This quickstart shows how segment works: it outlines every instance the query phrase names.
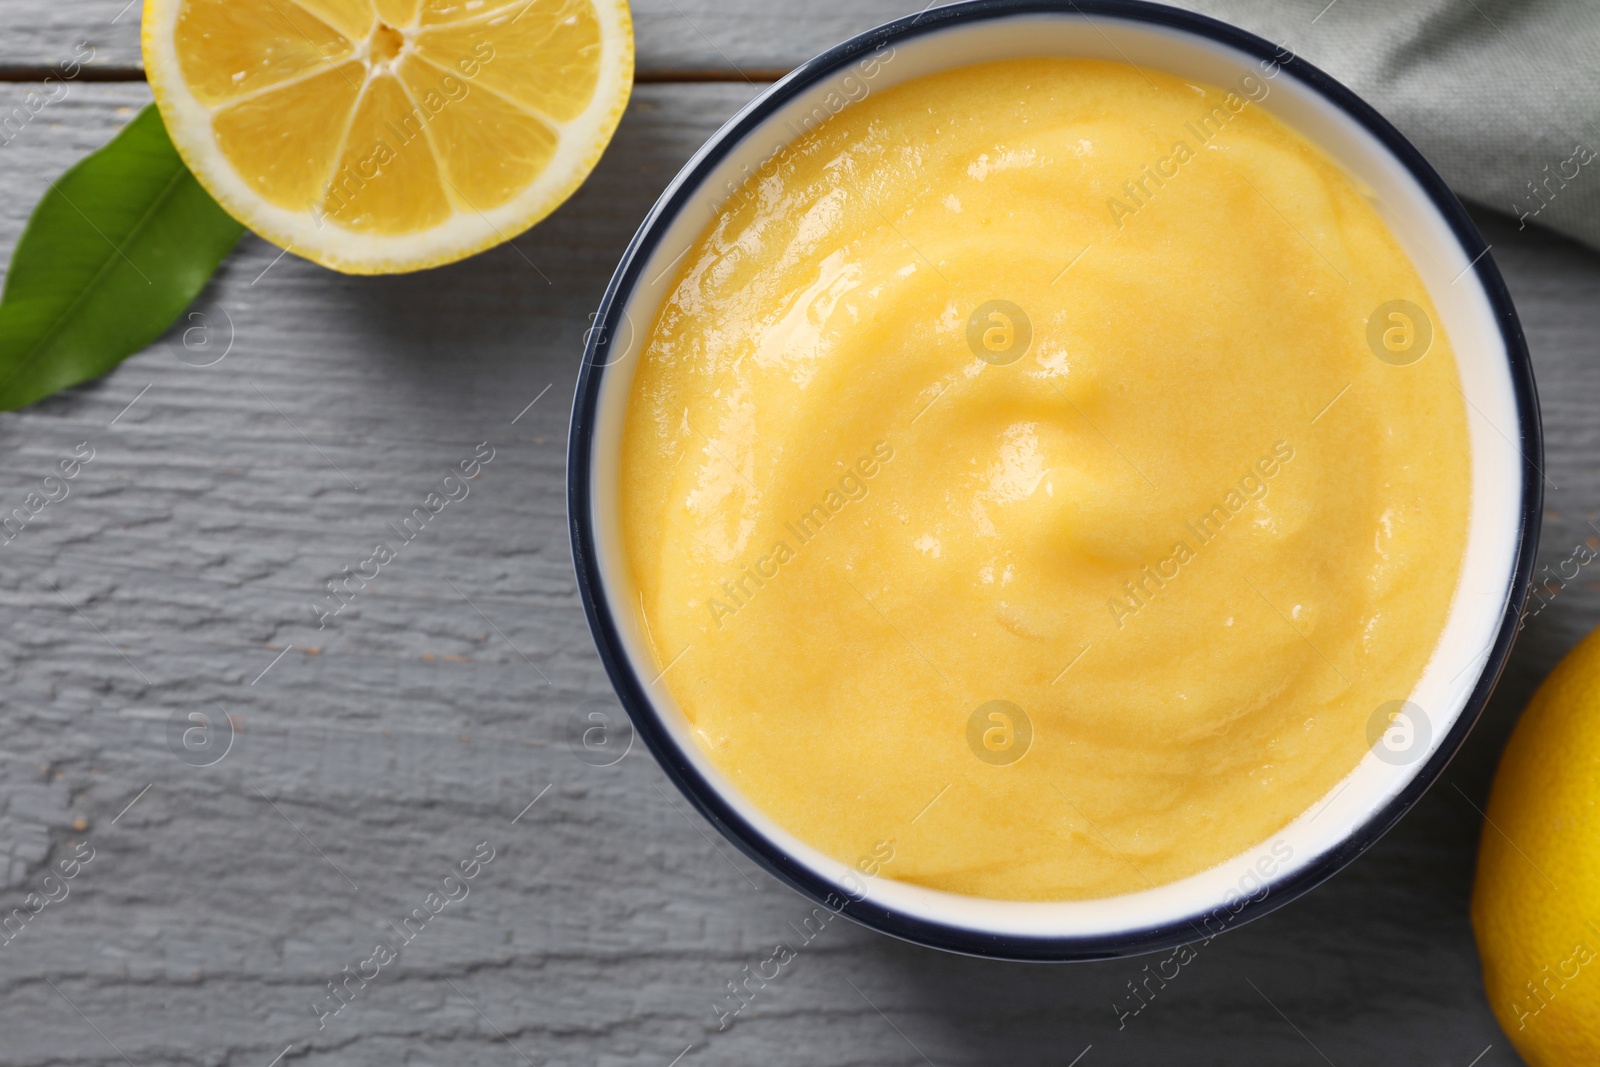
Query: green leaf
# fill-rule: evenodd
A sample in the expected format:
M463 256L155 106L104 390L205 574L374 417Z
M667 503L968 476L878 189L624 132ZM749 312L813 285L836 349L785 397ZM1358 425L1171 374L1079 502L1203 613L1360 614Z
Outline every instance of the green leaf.
M149 105L109 144L79 162L54 183L36 208L13 254L0 301L0 410L16 409L103 373L162 335L199 293L244 231L194 180L171 143L155 105Z

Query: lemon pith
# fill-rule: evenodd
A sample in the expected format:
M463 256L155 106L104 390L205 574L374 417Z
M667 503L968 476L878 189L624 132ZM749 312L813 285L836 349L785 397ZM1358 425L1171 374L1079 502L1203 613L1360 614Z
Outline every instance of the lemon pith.
M625 0L146 0L142 46L151 87L173 142L196 177L229 212L272 242L326 266L352 273L396 272L442 265L512 238L553 211L588 176L617 126L632 86L632 22Z

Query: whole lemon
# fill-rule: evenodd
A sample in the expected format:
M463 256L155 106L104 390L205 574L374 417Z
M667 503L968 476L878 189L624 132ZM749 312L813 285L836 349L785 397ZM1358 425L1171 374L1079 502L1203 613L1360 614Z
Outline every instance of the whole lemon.
M1598 629L1564 658L1539 689L1522 716L1503 755L1491 792L1480 848L1472 914L1490 1005L1514 1045L1532 1067L1600 1063L1600 633Z

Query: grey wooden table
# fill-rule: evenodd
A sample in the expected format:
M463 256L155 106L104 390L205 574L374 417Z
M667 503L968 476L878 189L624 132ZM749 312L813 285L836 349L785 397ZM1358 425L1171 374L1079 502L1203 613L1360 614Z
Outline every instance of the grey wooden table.
M87 843L94 858L0 953L0 1065L711 1064L1390 1064L1494 1067L1519 1062L1486 1008L1466 912L1482 801L1503 738L1538 679L1600 616L1600 582L1581 580L1531 622L1488 714L1444 779L1373 852L1306 899L1214 942L1122 1028L1114 1008L1146 961L1046 967L1005 965L936 954L836 922L725 1031L711 1003L808 910L803 902L710 834L641 749L599 768L570 742L582 707L609 694L575 592L563 522L563 442L583 331L614 262L653 198L697 145L776 72L852 32L913 8L903 0L823 0L800 13L777 0L637 0L640 84L615 142L590 183L552 218L508 247L423 276L357 280L332 274L248 237L179 329L104 379L0 420L0 513L19 505L59 460L93 449L69 491L0 547L0 915L20 905L51 864ZM0 248L9 249L45 184L150 99L138 68L137 7L122 0L8 0L0 53L0 112L22 105L44 69L88 41L96 56L65 97L33 115L0 148ZM1552 491L1542 559L1563 560L1597 520L1600 258L1559 238L1480 216L1524 317L1543 393ZM450 504L338 618L319 631L311 604L483 442L494 452L466 499ZM314 1003L484 841L495 857L336 1017L320 1019ZM211 716L219 755L200 759L173 741L192 713Z

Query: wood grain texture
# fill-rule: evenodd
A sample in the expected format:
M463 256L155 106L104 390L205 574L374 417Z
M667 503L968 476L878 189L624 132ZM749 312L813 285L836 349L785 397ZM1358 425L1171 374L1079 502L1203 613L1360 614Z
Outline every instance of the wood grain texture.
M796 19L794 6L765 0L632 0L639 70L648 73L667 71L715 71L736 77L742 69L760 77L760 72L792 67L841 40L886 21L921 8L904 0L807 0L803 19ZM0 67L42 67L72 57L79 41L94 48L93 66L134 70L142 66L139 39L141 0L74 0L66 4L44 0L6 0L6 28L0 43Z
M569 742L582 704L608 694L577 600L563 526L563 444L583 329L625 241L676 167L754 91L745 85L642 86L595 178L555 216L509 246L421 277L338 277L249 237L178 330L104 379L0 420L0 516L22 504L56 462L87 441L95 458L0 554L0 915L9 914L77 841L93 845L95 860L0 953L0 1067L117 1064L291 1065L672 1064L875 1065L1052 1065L1098 1065L1362 1063L1497 1067L1518 1062L1485 1007L1466 912L1482 801L1500 744L1538 678L1600 618L1600 592L1580 581L1531 622L1487 716L1439 786L1372 852L1303 901L1217 940L1122 1028L1113 1009L1149 960L1055 967L1004 965L937 954L835 922L725 1030L711 1005L810 911L693 817L642 749L608 769L586 766ZM1600 259L1564 241L1487 217L1484 224L1523 313L1544 394L1552 492L1543 559L1564 559L1598 514ZM142 85L82 85L0 150L0 247L10 248L45 183L148 100ZM498 850L463 902L449 907L324 1030L311 1006L481 840ZM483 441L496 451L465 499L448 506L338 618L319 631L311 603ZM189 767L174 754L168 729L193 711L233 716L234 745L215 766Z

